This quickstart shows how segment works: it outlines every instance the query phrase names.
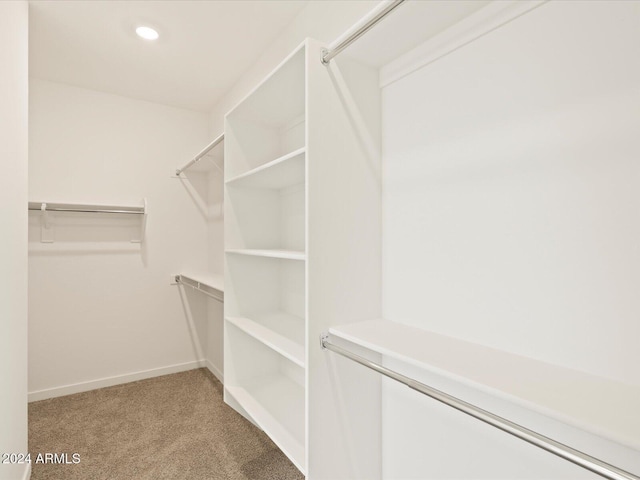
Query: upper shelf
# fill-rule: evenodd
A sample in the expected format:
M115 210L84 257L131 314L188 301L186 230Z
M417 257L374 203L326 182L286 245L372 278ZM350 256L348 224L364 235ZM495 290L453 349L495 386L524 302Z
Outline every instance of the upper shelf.
M146 226L147 212L147 201L145 197L141 206L104 205L86 204L53 203L49 202L28 202L28 210L41 212L41 243L54 243L54 226L50 221L49 216L49 212L73 213L94 213L124 215L140 215L140 222L139 235L131 239L131 243L141 243L144 241Z
M243 174L237 176L227 181L227 185L242 187L279 189L298 184L304 182L305 176L305 155L306 149L302 147L277 159L253 169Z
M358 39L344 51L344 55L355 59L366 65L377 68L384 66L419 45L443 32L489 4L491 0L475 0L471 1L445 2L405 2L386 17L372 29ZM332 43L331 48L340 43L345 38L385 6L385 2L381 2L350 29Z
M146 200L143 206L125 206L82 204L54 203L48 202L28 202L28 210L34 211L51 212L68 212L91 213L129 214L138 214L142 215L146 214Z
M186 164L180 168L176 169L175 175L179 177L185 170L190 169L191 171L206 172L214 168L223 171L224 165L224 148L222 147L224 143L224 133L217 137L209 144L204 148L191 160ZM220 148L215 148L220 145Z
M637 414L637 408L640 403L640 387L627 384L464 341L386 320L378 319L331 328L330 333L338 337L386 356L456 380L538 411L544 414L636 449L640 449L640 418Z

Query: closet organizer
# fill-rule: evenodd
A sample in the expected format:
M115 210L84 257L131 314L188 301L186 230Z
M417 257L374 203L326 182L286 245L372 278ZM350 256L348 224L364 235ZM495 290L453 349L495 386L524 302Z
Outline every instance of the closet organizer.
M381 216L381 101L380 70L356 59L368 56L382 42L392 42L389 28L353 57L336 56L403 2L385 2L330 47L308 38L225 117L224 225L225 229L224 401L264 430L307 478L383 478L382 381L383 375L574 464L608 479L639 479L635 474L541 433L392 369L389 365L399 365L469 387L550 418L558 418L591 432L602 432L613 441L638 437L639 423L622 424L599 412L595 401L585 409L573 408L586 394L604 389L617 400L640 403L638 389L576 373L570 370L442 336L382 319ZM495 5L481 14L484 24L489 17L496 28L507 18L518 18L541 2L518 2L507 5ZM460 30L429 54L434 60L489 32L491 28ZM538 377L564 387L561 398L548 393ZM412 24L410 9L395 25ZM397 76L408 71L396 68Z
M174 178L179 179L188 191L202 213L209 219L216 215L222 214L222 205L209 205L209 200L212 195L211 189L223 188L216 183L214 175L224 175L224 132L207 145L188 162L175 170ZM202 269L196 272L186 270L172 276L171 283L191 288L220 302L224 302L224 280L222 272L213 272ZM190 175L205 176L206 186L201 193L191 182Z
M368 119L345 109L343 96L351 93L335 86L343 81L341 72L327 67L320 62L321 43L308 39L281 63L272 74L225 116L225 401L263 429L301 471L313 476L315 451L339 457L346 453L332 432L339 431L342 413L325 400L332 380L326 368L326 357L318 347L319 334L331 325L377 315L380 295L380 218L379 152L375 137L377 102L372 103L372 114ZM376 89L376 76L372 70L351 70L362 86ZM367 412L349 415L349 421L366 430ZM358 377L358 389L369 389Z

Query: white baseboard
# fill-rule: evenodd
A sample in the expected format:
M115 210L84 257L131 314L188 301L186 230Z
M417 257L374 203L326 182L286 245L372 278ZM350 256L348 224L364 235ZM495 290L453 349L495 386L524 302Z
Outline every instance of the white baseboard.
M73 394L136 381L179 372L200 368L206 365L217 377L220 373L217 369L212 370L213 365L209 366L208 361L202 360L172 365L164 367L104 378L95 380L57 387L35 391L28 394L28 401L30 402Z
M26 466L25 471L22 477L22 480L30 480L31 476L31 465L30 463L25 465Z
M207 359L206 362L206 366L217 379L224 385L224 375L211 361Z

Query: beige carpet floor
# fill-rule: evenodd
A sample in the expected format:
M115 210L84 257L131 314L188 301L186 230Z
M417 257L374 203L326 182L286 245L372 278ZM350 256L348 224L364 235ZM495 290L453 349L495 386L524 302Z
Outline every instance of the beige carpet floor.
M302 475L266 435L224 403L222 385L206 368L185 372L32 403L29 407L29 448L32 459L32 480L146 480L271 479L276 480L303 479ZM70 463L74 453L80 454L80 463L67 465L34 463L38 453L67 453Z

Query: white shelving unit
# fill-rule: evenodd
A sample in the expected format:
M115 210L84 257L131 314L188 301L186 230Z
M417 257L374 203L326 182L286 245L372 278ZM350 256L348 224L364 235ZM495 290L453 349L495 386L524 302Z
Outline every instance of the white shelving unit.
M308 39L225 117L225 401L264 430L300 470L309 477L334 478L358 470L366 477L373 477L370 457L379 453L376 413L359 407L356 399L343 396L340 405L336 404L339 386L332 384L332 369L318 344L319 333L331 326L380 314L380 199L379 154L377 144L363 146L362 138L372 134L361 129L378 120L379 97L367 98L367 118L350 102L344 102L346 92L335 83L339 69L320 64L321 44ZM349 427L358 430L358 451L349 453L349 438L323 433L328 429L337 432L344 428L344 408L350 410ZM355 375L346 380L360 391L379 395L379 379L372 382ZM348 71L358 77L358 86L374 87L365 91L378 92L376 71Z
M301 471L305 471L305 262L305 95L304 48L300 48L267 80L227 116L225 130L228 141L225 207L226 274L233 287L229 305L225 305L225 398L232 397L249 417L265 431Z

